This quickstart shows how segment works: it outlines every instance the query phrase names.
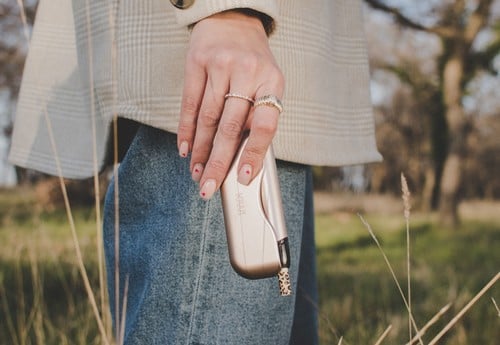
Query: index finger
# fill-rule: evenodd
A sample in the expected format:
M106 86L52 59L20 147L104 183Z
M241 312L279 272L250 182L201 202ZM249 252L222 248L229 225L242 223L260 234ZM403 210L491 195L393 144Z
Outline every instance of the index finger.
M177 135L177 143L180 156L187 157L189 151L193 144L197 123L198 113L200 108L204 93L207 79L207 75L205 71L201 66L194 63L189 63L189 59L187 59L184 75L184 82L179 120Z

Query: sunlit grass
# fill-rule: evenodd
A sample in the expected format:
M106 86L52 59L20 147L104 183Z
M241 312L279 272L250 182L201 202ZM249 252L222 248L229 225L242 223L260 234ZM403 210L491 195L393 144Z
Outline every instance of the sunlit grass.
M31 190L17 189L0 192L0 244L0 326L0 344L101 344L92 310L89 305L77 264L71 234L65 212L61 210L46 212L37 203ZM97 272L95 222L92 209L88 208L75 209L76 226L87 269L93 284L97 288Z
M339 336L343 336L344 344L364 344L373 343L389 324L393 326L384 344L405 344L408 340L406 309L384 261L373 240L354 213L350 215L333 213L317 215L318 260L321 307L322 313L336 329L337 336L327 329L325 321L320 328L322 344L336 344ZM411 230L412 252L412 312L420 328L448 303L452 303L450 310L436 325L431 327L424 339L428 342L459 309L465 305L500 269L500 252L494 248L500 248L500 222L465 221L458 229L444 229L439 227L432 217L417 215ZM489 298L482 298L439 344L496 344L499 333L497 312ZM366 215L366 218L375 232L398 277L399 282L404 290L406 275L406 233L403 217ZM500 288L495 285L486 296L499 296Z

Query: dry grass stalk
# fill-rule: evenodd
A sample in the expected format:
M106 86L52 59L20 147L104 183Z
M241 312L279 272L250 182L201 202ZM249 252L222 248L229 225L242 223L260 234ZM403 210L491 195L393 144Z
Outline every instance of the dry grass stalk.
M319 317L325 321L329 330L333 334L338 338L339 338L338 332L335 328L331 322L329 318L325 313L321 313L321 311L319 307L316 303L304 289L300 287L298 287L303 293L303 297L313 306L318 313ZM339 343L337 344L341 344L343 340L343 336L340 336Z
M406 225L407 253L407 289L408 311L409 315L413 314L411 308L412 307L411 298L411 269L410 256L411 258L410 249L410 209L411 211L410 194L411 196L408 186L407 181L403 173L401 173L402 196L404 207L404 216ZM411 320L409 316L408 321L408 325L409 339L412 340L412 329Z
M33 284L33 291L34 297L32 305L31 317L33 318L33 328L37 344L46 344L43 328L43 292L41 278L39 273L37 264L35 256L33 251L29 251L29 255L31 266L31 273Z
M126 314L128 298L129 278L129 276L127 275L124 288L124 296L122 310L120 325L120 334L118 339L117 340L117 344L121 345L124 344L125 322L126 324Z
M16 323L18 326L17 333L18 331L18 338L19 344L25 344L26 340L26 327L27 321L24 312L26 309L25 296L23 292L24 290L24 281L22 271L21 263L19 260L16 262L17 266L16 268L19 273L16 277L17 283L18 288L20 292L17 297L19 305L19 311L21 311L17 313Z
M449 303L438 311L427 323L427 324L422 327L419 333L414 336L406 345L412 345L427 332L428 329L433 325L448 311L452 304L450 303Z
M17 0L18 7L20 12L20 18L23 25L24 36L25 36L27 42L29 42L29 29L23 3L22 0Z
M69 202L69 198L66 189L62 173L56 146L49 116L46 108L44 108L44 115L46 120L50 141L56 162L61 188L63 195L66 212L69 223L79 270L83 279L84 286L86 291L101 335L105 344L109 345L109 343L103 322L98 309L97 304L87 273L83 260L83 256L81 250L71 207Z
M113 171L114 179L114 250L114 271L115 275L114 279L115 289L115 314L117 318L121 315L120 308L120 267L119 258L120 252L119 233L119 198L118 175L118 165L117 161L118 153L118 137L117 118L113 117L113 133L114 138L113 142L114 150L114 167ZM116 339L120 339L120 323L117 322L115 328L115 335Z
M107 330L108 338L110 337L111 331L111 322L107 312L106 314L108 300L105 287L105 274L103 252L103 241L101 219L100 194L99 171L99 165L97 159L97 145L95 99L95 91L92 86L90 89L90 109L92 133L93 167L93 173L95 201L96 237L98 265L99 289L101 304L101 318L102 318ZM91 28L90 7L89 0L86 0L85 4L87 31L88 40L87 44L89 67L89 85L94 85L93 67L92 40Z
M7 301L8 301L5 286L2 279L1 281L0 279L0 300L3 311L5 315L4 321L7 326L7 329L9 333L11 341L12 341L13 345L17 345L20 344L19 340L14 324L12 317L10 313L9 308Z
M88 296L101 335L105 344L109 345L109 341L107 339L105 329L97 305L90 283L83 260L73 215L64 181L55 139L52 128L52 124L46 107L43 107L43 113L51 146L53 152L56 169L57 170L67 216L69 223L72 236L79 269L83 279L84 286ZM18 3L21 14L21 19L23 22L24 30L29 48L29 38L24 6L22 1L18 0Z
M322 319L326 321L329 331L333 334L338 338L339 338L338 332L337 331L331 322L328 316L321 313L319 313L319 315ZM341 344L343 340L343 336L340 336L339 343L340 344ZM319 308L318 309L319 311Z
M500 310L494 298L492 297L491 296L492 303L493 301L494 306L497 311L497 314L499 318L500 316Z
M342 345L343 337L341 336L339 340L338 345Z
M369 223L363 218L361 214L358 213L358 216L361 220L363 224L370 234L372 238L376 244L382 255L391 274L405 305L408 311L410 321L418 335L419 331L412 314L410 310L408 302L400 285L398 281L395 273L389 261L378 240ZM421 338L419 338L420 345L424 345L424 344Z
M450 330L467 311L487 292L500 278L500 272L498 272L483 288L470 302L465 305L462 309L433 339L427 345L435 345L441 338L445 334Z
M384 340L391 330L392 329L392 325L389 325L379 338L374 345L378 345L382 344L383 340Z
M408 186L407 181L403 173L401 175L402 195L403 202L404 206L404 215L405 219L409 222L411 207L411 194Z
M114 8L110 8L108 21L109 19L112 40L111 44L112 76L112 80L113 114L112 119L113 141L113 167L114 189L114 247L115 291L115 314L117 318L121 315L120 310L119 292L120 292L120 278L119 247L119 191L118 160L118 114L116 113L118 94L117 85L118 67L117 48L115 30ZM120 323L116 323L115 335L117 340L121 338Z

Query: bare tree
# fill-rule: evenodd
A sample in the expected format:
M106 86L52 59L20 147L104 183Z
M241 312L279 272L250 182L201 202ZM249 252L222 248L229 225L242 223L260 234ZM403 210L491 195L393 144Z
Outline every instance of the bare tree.
M460 189L463 177L463 167L468 155L467 141L473 127L471 123L472 117L467 117L463 104L467 86L480 70L496 73L492 63L500 51L500 28L497 21L496 28L490 16L493 0L481 0L473 1L459 0L447 2L438 8L434 8L434 14L438 16L435 24L429 25L421 23L405 14L401 8L392 7L382 0L365 0L372 8L390 14L398 24L405 28L431 34L439 38L442 48L437 60L437 83L418 81L415 75L409 75L408 70L396 65L390 66L401 80L413 86L417 96L434 104L430 110L431 120L431 136L433 164L433 178L428 180L435 186L426 186L425 190L434 190L434 200L438 200L438 206L443 223L454 226L458 221L458 205L460 198ZM481 51L474 47L474 43L480 32L489 24L495 31L495 36Z
M20 9L16 0L7 0L0 2L0 29L2 33L0 36L0 88L6 88L10 90L12 99L17 98L25 59L28 46L25 35L25 30L30 30L34 19L37 4L37 0L25 1L25 12L28 22L28 28L25 28L21 20Z
M0 44L0 84L1 106L3 111L0 111L0 139L6 140L10 140L13 118L13 110L19 91L23 69L28 47L28 42L26 41L25 30L30 31L33 22L38 1L36 0L25 0L24 3L25 14L28 22L28 27L24 26L21 20L21 10L16 0L6 0L0 2ZM0 164L5 164L6 158L6 152L0 152ZM25 170L18 170L18 174L22 181L25 174Z

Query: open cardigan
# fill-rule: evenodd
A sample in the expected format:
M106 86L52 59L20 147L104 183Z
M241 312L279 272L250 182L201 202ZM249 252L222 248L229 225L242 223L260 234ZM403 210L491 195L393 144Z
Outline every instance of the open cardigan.
M270 39L271 48L285 76L286 88L283 100L285 110L281 116L273 146L277 158L304 164L338 166L381 160L376 148L369 88L369 71L360 0L196 0L188 9L177 9L167 0L41 0L33 31L16 114L10 161L18 165L71 178L87 178L102 166L110 132L110 124L114 114L172 132L176 132L182 91L184 61L189 35L189 25L214 13L234 8L250 8L269 15L275 22L275 30Z

